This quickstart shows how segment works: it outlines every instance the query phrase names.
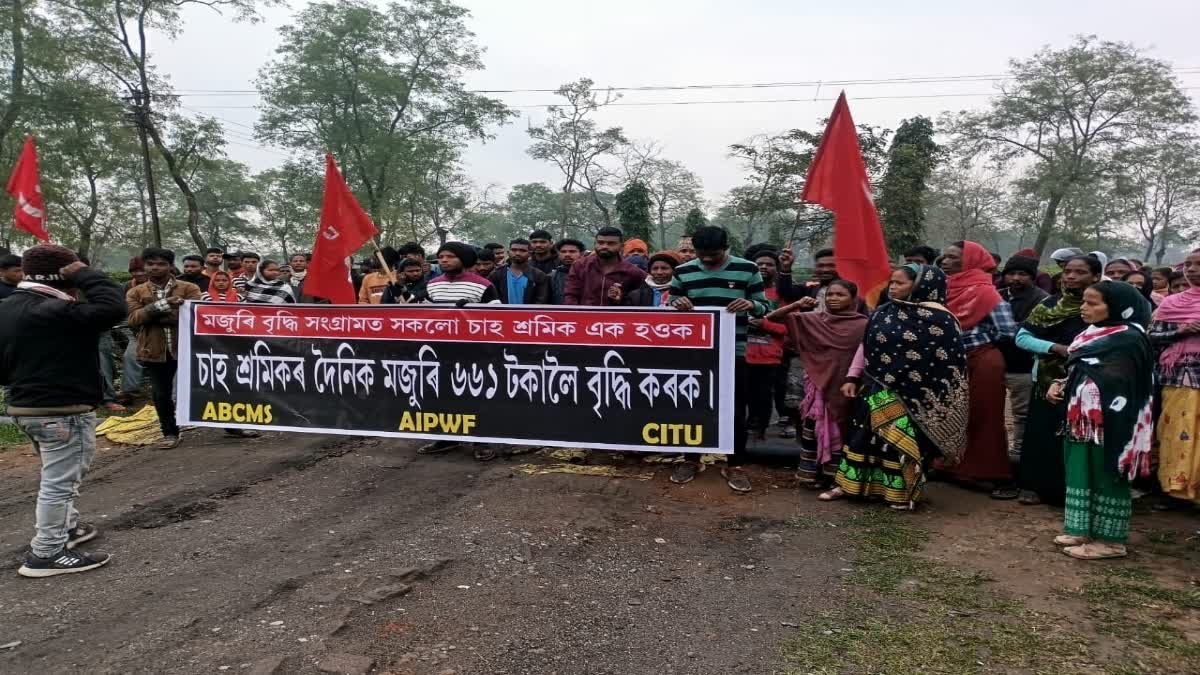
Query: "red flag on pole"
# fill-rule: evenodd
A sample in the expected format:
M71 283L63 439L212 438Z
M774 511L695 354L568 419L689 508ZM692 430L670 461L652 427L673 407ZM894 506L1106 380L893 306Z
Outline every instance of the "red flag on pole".
M16 228L27 232L44 242L49 242L50 238L45 228L48 219L45 204L40 190L37 155L32 136L27 136L24 146L5 189L15 199L15 224Z
M356 300L347 259L367 241L379 232L357 201L340 172L332 154L327 154L324 194L319 226L304 286L304 294L327 299L336 304L354 304Z
M801 200L824 206L834 213L834 250L839 277L855 282L860 290L860 296L873 308L879 292L890 279L891 267L878 214L872 199L869 180L854 124L843 92L838 98L819 147L810 166Z

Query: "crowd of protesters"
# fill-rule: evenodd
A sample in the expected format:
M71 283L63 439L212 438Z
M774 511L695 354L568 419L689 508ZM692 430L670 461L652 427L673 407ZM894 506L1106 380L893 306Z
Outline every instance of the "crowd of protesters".
M1026 248L1004 262L974 241L910 248L884 288L864 290L839 277L833 249L816 251L811 279L796 280L791 248L758 243L735 257L726 230L703 226L668 250L655 251L613 227L602 227L588 244L539 229L506 244L444 243L430 259L418 243L385 248L360 263L352 274L359 304L478 303L655 307L670 311L714 306L736 314L734 448L720 472L732 491L750 492L747 443L765 439L773 424L780 439L795 439L797 479L826 501L849 497L878 499L897 511L917 508L934 473L963 484L987 488L994 498L1065 507L1063 533L1054 540L1075 558L1092 559L1124 556L1133 495L1156 490L1183 505L1200 501L1200 249L1177 267L1150 268L1135 260L1064 248L1050 254L1058 273L1043 272L1036 252ZM163 450L180 445L173 400L180 308L186 301L269 303L325 302L304 293L310 255L297 253L282 261L215 248L179 259L168 249L148 248L129 262L130 280L123 289L63 247L43 245L0 259L0 382L7 387L8 412L32 441L43 462L35 539L21 575L41 578L105 565L109 556L75 549L96 536L96 527L80 521L73 500L95 453L95 407L115 412L147 389L161 425ZM702 467L689 456L676 461L669 480L686 485ZM420 448L422 454L444 452L462 444L442 440ZM493 459L496 449L477 444L475 458ZM115 352L122 352L117 394Z

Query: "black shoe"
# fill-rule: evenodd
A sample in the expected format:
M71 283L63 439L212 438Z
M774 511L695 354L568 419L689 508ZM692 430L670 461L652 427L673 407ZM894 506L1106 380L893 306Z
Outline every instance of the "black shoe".
M74 528L68 531L68 539L65 545L66 550L72 550L79 544L94 539L99 533L98 529L93 525L80 522Z
M262 435L258 432L253 430L237 429L225 429L225 434L231 437L249 439L258 438Z
M749 493L752 489L752 485L749 477L744 470L736 467L727 467L721 470L722 475L726 480L729 487L736 492L741 493Z
M86 571L98 568L108 563L111 558L108 553L90 553L69 551L64 549L58 553L47 558L41 558L31 555L19 569L18 574L25 577L34 578L40 578Z
M691 482L695 477L698 471L698 467L695 463L686 461L676 465L670 477L670 482L678 484L685 484Z
M436 441L422 446L417 449L417 453L421 455L440 454L454 449L460 447L462 443L455 441Z

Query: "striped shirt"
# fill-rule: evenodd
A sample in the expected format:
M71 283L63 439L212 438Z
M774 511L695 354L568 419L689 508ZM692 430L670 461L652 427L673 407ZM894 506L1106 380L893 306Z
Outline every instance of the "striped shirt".
M749 316L761 316L768 311L768 304L764 292L764 283L756 265L750 261L730 255L718 270L706 269L698 258L676 267L671 284L671 298L688 297L696 307L724 307L737 298L752 300L755 306L747 312L739 312L736 318L736 354L740 359L745 355Z
M453 304L464 300L469 303L499 303L499 296L494 286L487 279L470 272L452 276L444 274L436 277L427 284L427 291L430 302Z

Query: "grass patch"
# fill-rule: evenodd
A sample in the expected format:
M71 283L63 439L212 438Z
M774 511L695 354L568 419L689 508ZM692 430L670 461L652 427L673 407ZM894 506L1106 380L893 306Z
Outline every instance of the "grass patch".
M0 424L0 447L19 445L27 444L28 440L25 436L15 424Z
M824 526L825 523L820 519L808 514L798 514L785 521L785 526L792 529L801 530L815 529Z
M1019 602L987 587L991 579L985 574L958 570L917 556L928 535L903 515L872 509L854 515L844 527L857 553L853 571L845 577L846 593L838 593L839 607L807 621L781 650L788 675L880 674L1029 672L1036 673L1095 672L1095 666L1087 663L1086 646L1060 633L1061 619L1029 611Z

